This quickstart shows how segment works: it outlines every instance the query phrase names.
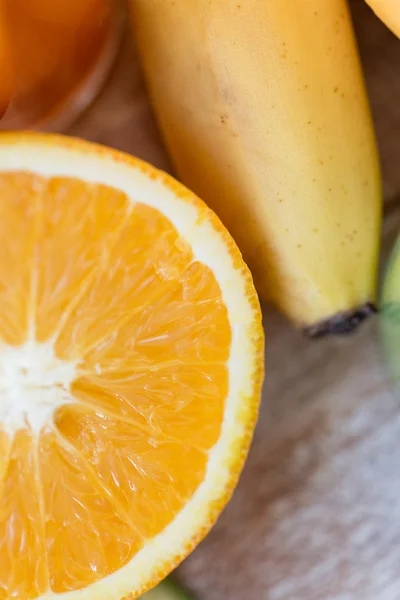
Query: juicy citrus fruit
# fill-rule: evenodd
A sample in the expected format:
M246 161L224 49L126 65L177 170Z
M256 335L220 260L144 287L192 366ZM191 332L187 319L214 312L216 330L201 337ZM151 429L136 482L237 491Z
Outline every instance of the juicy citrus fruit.
M5 85L10 78L4 69L12 70L12 94L7 112L4 116L4 127L31 126L54 119L78 97L84 87L92 79L96 88L101 82L101 71L106 60L110 60L115 45L116 13L118 3L113 0L0 0L0 65L1 69L0 110L9 85ZM82 102L86 103L87 99L82 97Z
M0 70L1 74L0 97L0 119L2 118L8 107L12 98L14 85L13 58L7 25L4 14L4 6L0 3Z
M229 498L242 466L257 415L263 367L263 337L259 306L250 275L233 241L212 212L192 194L168 176L125 154L77 140L34 134L0 134L0 599L58 598L92 600L137 597L167 574L204 536Z

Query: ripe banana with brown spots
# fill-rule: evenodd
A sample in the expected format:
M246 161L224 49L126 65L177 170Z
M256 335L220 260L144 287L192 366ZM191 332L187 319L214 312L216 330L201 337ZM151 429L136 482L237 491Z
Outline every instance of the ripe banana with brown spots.
M351 331L371 310L375 298L381 213L381 186L375 139L350 16L346 0L136 0L131 0L133 23L150 94L166 143L180 178L216 211L237 240L252 271L261 294L272 300L289 318L312 334Z

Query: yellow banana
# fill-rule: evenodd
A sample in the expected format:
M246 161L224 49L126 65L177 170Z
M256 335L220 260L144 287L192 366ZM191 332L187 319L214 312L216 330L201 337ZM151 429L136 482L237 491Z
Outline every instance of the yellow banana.
M367 2L381 20L400 38L400 0L366 0Z
M216 211L233 234L251 268L260 292L269 298L298 325L305 327L313 334L351 330L371 309L375 294L381 210L381 188L375 140L349 12L345 0L156 0L131 0L134 27L151 97L168 147L181 179Z

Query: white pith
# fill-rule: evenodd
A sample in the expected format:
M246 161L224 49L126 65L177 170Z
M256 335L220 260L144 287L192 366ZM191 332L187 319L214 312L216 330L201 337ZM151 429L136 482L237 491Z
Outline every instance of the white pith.
M114 160L111 156L90 152L90 147L74 148L52 147L38 141L32 151L32 136L22 137L11 144L6 135L0 139L0 171L25 170L49 177L56 176L76 177L86 181L109 185L125 192L132 202L139 201L160 210L174 225L182 237L186 239L192 247L195 258L211 268L221 288L223 300L227 308L232 330L232 341L229 362L229 392L226 402L226 410L220 438L210 453L206 476L190 501L174 520L159 535L148 541L131 562L106 578L78 591L56 594L50 591L41 597L42 600L54 600L61 597L66 600L116 600L142 588L166 562L184 553L186 545L198 534L200 524L208 522L211 504L223 497L231 480L230 466L232 454L245 437L248 424L243 416L246 412L242 399L252 395L258 360L255 356L250 333L255 323L254 310L244 292L244 278L234 265L224 240L209 221L199 220L197 208L179 198L165 185L161 172L158 178L152 178L137 166ZM45 377L49 381L59 381L59 375L67 387L76 365L62 364L56 361ZM48 415L48 409L53 401L62 401L61 396L48 398L49 402L41 407L36 422L37 427ZM21 369L23 348L14 350L22 354L13 361ZM51 358L52 352L48 346L42 357ZM34 371L42 377L44 368ZM4 417L0 401L0 421ZM33 416L29 415L30 422L35 422ZM25 390L30 389L24 381Z
M44 425L50 422L55 411L58 407L71 401L70 386L76 375L76 367L74 363L61 360L54 355L53 343L37 343L32 340L19 347L12 347L4 344L0 346L0 419L4 430L12 436L20 428L30 427L34 434L38 434Z

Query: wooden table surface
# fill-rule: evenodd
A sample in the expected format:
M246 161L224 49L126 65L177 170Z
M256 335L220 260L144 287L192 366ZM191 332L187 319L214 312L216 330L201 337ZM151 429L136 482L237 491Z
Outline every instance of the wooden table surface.
M179 569L179 577L196 593L199 600L400 600L400 407L390 391L381 362L377 319L373 319L349 338L312 341L305 339L269 306L264 309L267 340L267 375L260 417L249 459L234 497L210 535ZM379 23L361 0L354 0L353 8L382 157L386 206L384 245L387 252L400 225L400 42ZM131 152L169 171L169 163L153 121L132 45L128 39L123 44L120 55L109 82L94 106L71 128L71 133Z

